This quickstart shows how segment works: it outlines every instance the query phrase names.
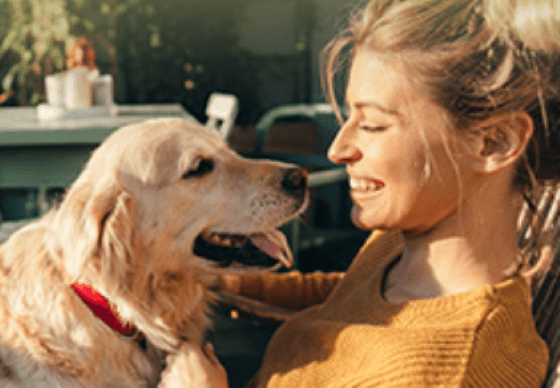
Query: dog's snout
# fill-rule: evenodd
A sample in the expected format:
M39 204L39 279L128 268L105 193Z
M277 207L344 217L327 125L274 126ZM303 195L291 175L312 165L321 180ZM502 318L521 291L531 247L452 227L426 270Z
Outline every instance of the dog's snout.
M286 192L295 194L303 192L305 190L307 183L307 173L304 169L300 168L292 168L287 171L282 181L282 187Z

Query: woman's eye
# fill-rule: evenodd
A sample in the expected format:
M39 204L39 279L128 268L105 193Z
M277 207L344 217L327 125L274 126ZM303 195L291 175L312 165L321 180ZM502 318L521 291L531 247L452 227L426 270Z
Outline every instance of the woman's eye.
M386 126L380 125L376 125L360 124L359 127L360 130L362 130L370 132L377 132L385 130L388 127Z
M210 159L203 159L201 158L196 160L188 171L183 174L182 178L185 179L202 176L213 171L214 167L214 162Z

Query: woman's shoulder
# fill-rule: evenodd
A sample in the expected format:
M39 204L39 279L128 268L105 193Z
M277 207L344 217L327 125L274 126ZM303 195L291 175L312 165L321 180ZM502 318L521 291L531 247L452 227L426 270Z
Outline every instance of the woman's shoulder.
M492 301L491 305L476 331L474 338L466 376L467 386L509 386L523 382L522 386L533 387L540 387L546 376L549 355L546 343L538 334L532 317L529 287L524 279L516 277L503 283L489 287L488 298Z
M456 373L462 377L463 382L461 386L474 387L500 387L509 386L540 387L546 376L548 364L548 350L546 344L538 334L532 315L531 306L530 288L524 279L519 276L499 284L484 286L480 288L446 297L424 300L417 300L391 306L392 314L389 321L394 330L400 328L417 341L411 348L426 351L419 343L429 347L434 358L450 367L449 358L452 353L458 363ZM429 363L424 365L428 371L433 367Z

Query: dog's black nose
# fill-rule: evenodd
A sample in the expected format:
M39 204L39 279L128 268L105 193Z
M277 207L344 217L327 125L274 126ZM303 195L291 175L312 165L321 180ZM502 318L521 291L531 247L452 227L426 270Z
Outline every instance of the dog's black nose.
M287 191L285 192L297 194L304 191L306 187L307 183L307 173L304 169L300 168L292 168L287 171L282 181L282 188Z

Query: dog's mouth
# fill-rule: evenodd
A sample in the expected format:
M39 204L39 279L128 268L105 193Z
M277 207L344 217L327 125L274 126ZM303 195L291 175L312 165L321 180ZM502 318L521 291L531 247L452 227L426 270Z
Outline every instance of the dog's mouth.
M237 263L245 266L268 267L273 267L283 265L288 268L293 265L293 258L285 236L281 231L276 230L266 232L256 233L248 235L226 234L211 232L205 232L198 236L194 245L194 254L216 263L219 267L228 267Z

